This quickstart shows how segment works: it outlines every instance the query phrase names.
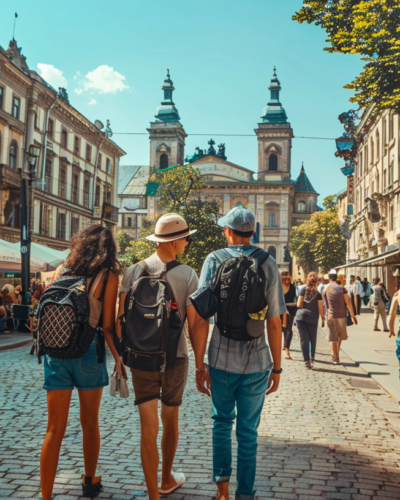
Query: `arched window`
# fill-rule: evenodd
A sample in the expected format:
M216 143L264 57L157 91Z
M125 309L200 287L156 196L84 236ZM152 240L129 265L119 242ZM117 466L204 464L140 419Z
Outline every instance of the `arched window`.
M377 160L379 159L380 153L380 140L379 131L377 131L376 134L376 152Z
M18 146L18 145L16 140L12 140L10 145L9 156L9 166L12 168L16 169L17 167Z
M274 246L270 246L268 249L268 253L275 259L276 259L276 248Z
M303 201L299 201L297 207L297 211L300 212L306 212L306 203Z
M271 171L277 171L278 169L278 158L276 154L271 154L269 157L269 166L268 170Z
M168 154L164 153L160 155L160 169L163 169L168 168L169 164Z
M269 212L269 227L276 227L276 216L275 212Z

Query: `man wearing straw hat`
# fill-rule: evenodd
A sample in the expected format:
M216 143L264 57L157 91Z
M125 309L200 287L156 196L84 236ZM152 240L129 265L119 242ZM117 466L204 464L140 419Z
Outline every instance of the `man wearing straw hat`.
M139 409L141 425L141 458L150 500L158 500L159 496L171 493L181 486L185 480L184 474L172 472L172 467L178 442L178 416L188 372L188 350L183 328L179 342L176 361L166 365L165 372L155 371L144 371L131 368L135 397L135 403ZM171 288L181 318L187 317L189 333L196 357L196 368L202 369L208 334L208 321L201 320L188 297L198 288L198 278L195 271L187 265L181 265L167 270L167 264L172 262L187 249L191 242L191 236L197 230L190 230L185 220L179 214L165 214L157 221L154 234L146 238L158 244L156 252L145 260L149 273L157 275L165 272L165 279ZM125 298L131 284L141 276L142 269L135 263L125 272L120 291L120 305L118 317L123 316ZM158 406L158 399L161 399L161 417L163 426L162 445L162 471L161 486L158 485L158 473L159 457L157 445L157 437L159 429ZM117 325L117 333L120 337L120 325L118 320ZM201 365L197 366L197 359L201 360Z

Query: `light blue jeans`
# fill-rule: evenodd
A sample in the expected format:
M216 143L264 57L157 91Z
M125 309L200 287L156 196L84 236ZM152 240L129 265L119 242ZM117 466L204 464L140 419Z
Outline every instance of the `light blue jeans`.
M236 417L236 435L238 443L237 472L237 483L236 500L255 500L254 482L255 482L258 428L268 383L270 372L261 372L243 375L210 367L212 404L214 425L213 430L213 482L229 481L232 471L232 459L231 444L233 423Z

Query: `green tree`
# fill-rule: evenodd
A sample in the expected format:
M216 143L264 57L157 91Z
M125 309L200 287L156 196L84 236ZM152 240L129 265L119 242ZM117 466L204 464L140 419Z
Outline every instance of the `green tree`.
M322 203L323 206L327 209L329 209L337 211L337 200L336 195L330 195L326 197L325 197Z
M313 271L318 271L326 273L332 268L342 264L346 258L346 241L342 235L340 225L336 208L328 208L327 210L314 213L308 221L296 227L293 227L291 232L289 246L290 251L297 257L298 262L306 273Z
M157 220L161 215L168 213L178 213L187 221L189 228L198 230L193 236L194 241L187 252L178 257L179 261L192 267L199 274L206 256L213 251L225 247L226 243L222 229L216 223L219 213L219 208L217 204L201 201L200 190L206 186L198 171L189 165L175 168L163 173L156 173L152 179L159 184L157 195L157 202L158 212L156 216ZM156 244L144 239L149 235L154 233L155 222L144 218L141 233L141 239L132 243L121 260L125 266L142 260L150 256L156 250Z
M132 242L132 238L129 234L124 231L119 231L116 236L116 238L119 248L119 252L123 255L126 251L127 247L129 247L131 240Z
M392 109L396 112L400 112L400 81L398 71L400 59L400 0L305 0L301 9L292 18L300 23L314 23L324 29L327 33L329 46L324 50L346 54L359 54L366 63L361 73L356 77L354 81L345 86L355 92L349 101L357 103L361 107L366 107L374 105L374 112L379 113L386 109Z

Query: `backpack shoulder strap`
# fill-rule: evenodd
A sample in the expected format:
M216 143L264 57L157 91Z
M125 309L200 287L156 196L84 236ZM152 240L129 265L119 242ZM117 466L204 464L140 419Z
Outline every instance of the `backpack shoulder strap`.
M257 259L258 265L260 269L269 257L271 255L260 247L256 247L252 252L250 255L250 257Z
M178 260L174 260L169 262L166 264L166 270L165 272L171 271L173 269L181 265L182 265L182 263L177 261Z
M226 260L234 256L230 254L227 250L228 249L220 249L213 252L213 255L219 264L221 264Z

